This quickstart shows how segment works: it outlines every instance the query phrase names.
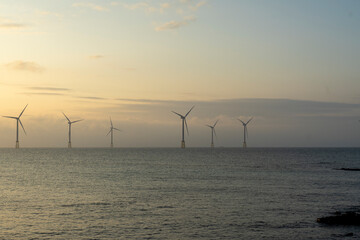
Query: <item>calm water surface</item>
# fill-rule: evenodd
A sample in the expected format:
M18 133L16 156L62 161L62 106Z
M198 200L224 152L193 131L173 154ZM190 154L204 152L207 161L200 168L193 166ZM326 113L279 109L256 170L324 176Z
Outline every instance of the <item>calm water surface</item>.
M69 149L0 149L0 239L341 239L343 235L350 232L354 233L354 238L360 238L360 227L328 227L316 223L316 218L326 216L335 211L344 211L360 208L360 172L339 171L334 169L343 167L360 168L360 149L227 149L195 149Z

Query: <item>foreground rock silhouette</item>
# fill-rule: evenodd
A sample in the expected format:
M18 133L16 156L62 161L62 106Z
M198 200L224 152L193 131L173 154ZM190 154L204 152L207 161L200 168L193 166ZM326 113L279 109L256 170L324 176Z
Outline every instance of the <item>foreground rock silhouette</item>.
M360 226L360 214L354 211L350 211L352 212L346 212L344 213L338 212L337 211L335 216L331 216L319 218L318 217L317 222L330 225L351 225Z
M341 168L337 170L350 171L360 171L360 168Z

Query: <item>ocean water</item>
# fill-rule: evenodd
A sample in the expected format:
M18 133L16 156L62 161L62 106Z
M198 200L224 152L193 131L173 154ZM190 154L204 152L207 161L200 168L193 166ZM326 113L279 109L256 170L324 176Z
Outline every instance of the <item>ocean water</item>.
M336 211L343 211L360 208L360 172L335 170L342 167L353 168L360 168L360 149L311 148L267 149L255 148L243 149L219 148L214 150L203 148L173 149L166 148L138 149L0 149L0 239L217 239L342 239L345 234L352 232L354 236L349 238L360 238L360 227L325 226L315 222L318 217L327 216Z

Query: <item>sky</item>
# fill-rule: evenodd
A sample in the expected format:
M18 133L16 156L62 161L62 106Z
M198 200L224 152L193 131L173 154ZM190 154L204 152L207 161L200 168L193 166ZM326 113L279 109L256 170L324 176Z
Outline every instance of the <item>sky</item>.
M109 147L110 117L120 132L115 132L114 143L115 147L180 147L181 135L181 119L170 111L184 114L195 105L188 117L189 134L184 138L188 147L210 147L211 130L204 125L213 125L217 120L215 146L242 147L243 126L237 119L245 121L253 117L248 126L248 147L360 147L360 1L356 0L190 0L79 0L0 0L0 116L17 116L29 104L21 119L27 133L20 132L20 147L67 147L68 124L63 112L72 120L85 119L72 127L72 147ZM0 117L0 147L15 147L16 120Z

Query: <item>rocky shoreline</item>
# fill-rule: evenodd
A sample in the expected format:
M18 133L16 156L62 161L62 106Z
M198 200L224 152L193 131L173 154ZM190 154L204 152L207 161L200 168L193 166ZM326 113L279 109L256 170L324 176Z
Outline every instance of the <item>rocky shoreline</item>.
M337 212L334 214L336 215L318 218L317 217L317 222L319 223L331 225L347 225L360 226L360 216L359 211L350 211L348 212L343 213L341 212Z

